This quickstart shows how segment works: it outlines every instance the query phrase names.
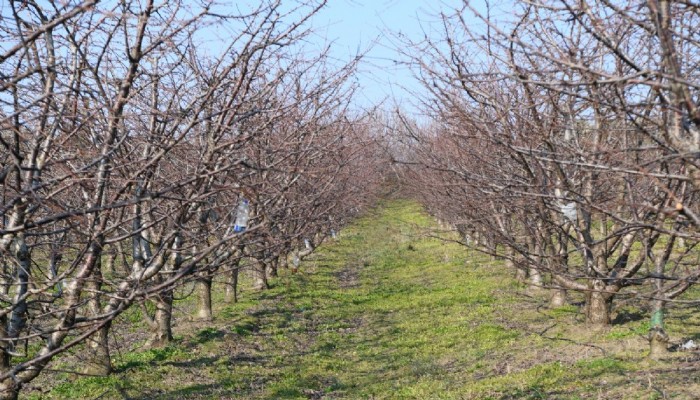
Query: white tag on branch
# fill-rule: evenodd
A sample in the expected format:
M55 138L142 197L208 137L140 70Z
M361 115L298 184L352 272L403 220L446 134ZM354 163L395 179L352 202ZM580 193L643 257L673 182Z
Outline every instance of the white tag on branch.
M311 245L309 240L308 239L304 239L304 242L306 249L311 249Z
M236 219L234 227L234 232L244 232L247 228L249 217L249 203L247 199L241 199L239 203L237 208Z
M560 206L560 210L562 214L563 214L565 218L572 222L576 222L577 216L576 203L574 202L569 202L571 203L561 204Z

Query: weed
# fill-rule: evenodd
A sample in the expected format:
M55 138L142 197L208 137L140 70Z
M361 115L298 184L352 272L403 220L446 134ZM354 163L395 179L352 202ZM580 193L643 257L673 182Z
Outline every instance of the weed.
M140 352L138 351L124 354L117 362L117 370L126 370L136 368L144 368L160 362L166 361L177 358L186 359L189 355L184 350L174 345L173 345L162 348L155 348Z
M57 398L73 399L94 398L100 398L111 392L115 389L119 389L123 390L128 388L128 383L122 382L118 376L113 375L105 377L88 377L80 379L80 383L76 384L72 382L62 384L56 387L53 392Z
M609 358L600 358L598 359L582 360L576 363L576 367L580 370L583 375L587 377L595 377L609 373L621 373L630 369L630 366L620 360Z

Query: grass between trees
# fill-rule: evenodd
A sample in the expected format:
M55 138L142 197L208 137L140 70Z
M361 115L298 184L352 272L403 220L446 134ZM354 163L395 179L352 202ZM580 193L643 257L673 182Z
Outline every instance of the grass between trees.
M128 349L114 354L117 372L109 377L79 377L62 371L70 369L70 356L57 362L52 372L26 392L30 399L87 398L113 399L136 398L171 399L178 398L329 399L386 398L444 399L655 398L696 398L700 394L699 353L674 351L668 359L656 361L646 359L648 315L631 301L617 310L615 324L608 330L594 332L584 326L582 314L575 303L558 309L548 309L545 295L528 292L515 281L502 262L431 236L435 222L414 202L392 200L344 230L338 242L325 244L295 275L283 271L271 290L260 292L244 291L238 304L223 304L223 293L217 293L215 319L211 324L187 319L194 300L180 300L175 343L167 348L142 350L137 315L132 314L117 322L120 340L132 343ZM695 309L671 309L668 323L673 343L686 339L700 340L700 317Z

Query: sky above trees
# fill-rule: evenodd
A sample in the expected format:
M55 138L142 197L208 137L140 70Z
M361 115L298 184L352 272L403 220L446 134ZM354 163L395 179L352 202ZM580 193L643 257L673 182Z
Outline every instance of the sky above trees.
M456 0L442 1L402 0L332 0L327 6L312 22L316 34L312 36L319 42L314 45L322 46L326 43L332 43L332 55L340 60L345 60L358 54L366 52L358 77L359 83L362 89L357 98L358 105L369 107L388 99L386 105L391 107L395 101L404 107L409 107L410 92L420 90L419 85L406 65L400 62L402 58L396 50L401 47L399 43L399 35L415 40L419 40L429 34L439 20L440 9L453 8L461 2Z

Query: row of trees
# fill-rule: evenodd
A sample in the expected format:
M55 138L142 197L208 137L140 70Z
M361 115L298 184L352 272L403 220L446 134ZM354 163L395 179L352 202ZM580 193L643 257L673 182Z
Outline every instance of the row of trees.
M253 266L257 285L263 289L278 267L293 264L370 203L382 185L382 154L368 122L347 108L355 90L350 81L355 64L336 66L322 53L310 58L302 45L308 19L325 6L325 1L299 1L292 5L270 0L248 10L217 9L213 1L10 1L0 7L0 150L2 191L0 241L0 398L16 398L22 386L39 375L53 358L75 345L85 346L91 356L86 372L104 374L111 370L108 338L112 321L130 307L151 301L143 314L151 329L151 345L162 345L171 339L174 290L185 282L197 282L200 319L212 319L211 289L214 276L226 276L229 297L234 298L240 266Z
M700 150L699 47L700 6L692 2L649 1L559 0L545 3L515 2L507 13L490 3L482 11L465 1L461 8L441 15L442 39L413 43L412 62L430 95L421 103L433 121L421 130L404 126L409 150L402 153L408 182L414 182L413 190L434 214L453 225L467 242L476 243L482 250L506 258L522 279L551 291L552 306L564 304L569 290L584 292L586 321L593 325L610 325L613 302L622 294L648 303L651 316L651 355L666 352L668 337L664 329L664 310L700 278L698 196L700 185L697 154Z

